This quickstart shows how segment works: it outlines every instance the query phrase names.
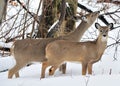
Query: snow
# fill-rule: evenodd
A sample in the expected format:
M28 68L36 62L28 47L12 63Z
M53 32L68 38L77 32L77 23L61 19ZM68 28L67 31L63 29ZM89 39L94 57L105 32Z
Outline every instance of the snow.
M13 43L12 42L8 43L0 42L0 47L6 47L10 48L11 47Z
M13 68L15 66L16 62L14 58L15 57L10 56L8 57L6 57L0 58L0 71L1 71Z
M41 69L41 63L36 63L27 67L27 66L21 69L20 72L20 77L18 78L13 77L12 79L8 79L8 71L4 72L0 72L0 86L50 86L48 85L53 86L120 86L120 66L119 68L120 62L120 57L119 59L120 54L117 54L117 60L114 61L113 55L114 56L115 47L111 47L113 48L107 48L104 53L101 60L93 65L93 74L84 76L81 74L82 68L80 63L73 63L67 62L67 69L66 74L62 74L58 69L53 76L49 76L48 73L48 69L50 68L47 68L46 73L46 75L44 79L40 79ZM11 69L16 63L14 57L10 56L6 57L0 57L0 71ZM82 4L88 7L94 11L95 11L102 8L103 7L99 4L96 5L96 0L91 0L94 2L93 7L87 4L86 0L83 1L85 2L79 2ZM119 29L116 29L110 32L109 33L109 37L112 37L116 39L114 40L117 40L117 36L119 31ZM0 46L9 47L11 47L11 43L9 44L7 44L0 42ZM109 38L108 43L108 45L115 42L113 39ZM94 32L94 23L89 31L93 31ZM111 6L110 12L116 8L117 7ZM95 38L97 33L94 33L94 35L92 34L91 38ZM89 35L89 32L86 32L84 36L85 37ZM95 20L102 25L104 24L98 20ZM114 20L109 19L109 17L106 17L110 22ZM39 1L37 0L37 5L34 6L39 7L38 6ZM56 21L51 28L55 25L58 21ZM37 10L29 10L34 12ZM118 46L118 51L120 50ZM34 3L32 4L34 5Z
M24 67L21 71L20 69L20 78L7 79L7 73L9 72L6 72L0 73L0 86L49 86L47 85L54 86L119 86L120 84L120 74L113 74L109 75L109 72L103 73L102 72L102 70L99 70L100 66L97 66L95 71L94 69L95 74L93 75L89 75L83 76L81 74L81 65L77 63L68 63L67 66L67 72L66 74L62 74L57 70L54 76L48 76L48 72L46 72L46 78L42 79L40 79L41 64L35 63L37 64L34 64L28 67ZM102 73L97 74L96 73L99 71L96 71L97 69ZM99 63L101 63L104 68L104 64L101 62Z
M49 33L51 31L56 24L58 24L59 20L55 21L53 25L52 25L48 31Z
M6 81L2 80L2 82L6 83L1 85L0 83L1 86L50 86L48 85L53 86L97 86L95 85L100 86L119 86L120 82L119 83L120 77L119 75L118 77L112 76L104 76L106 77L102 76L96 76L98 77L94 76L88 78L88 77L77 76L79 77L65 77L53 78L40 80L38 79L15 79L14 81L12 80L7 80L7 84ZM87 79L89 79L88 83L86 83Z

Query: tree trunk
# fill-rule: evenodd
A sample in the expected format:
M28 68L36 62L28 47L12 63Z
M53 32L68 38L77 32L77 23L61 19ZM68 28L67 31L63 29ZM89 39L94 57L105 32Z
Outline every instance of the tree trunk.
M65 19L62 24L59 30L56 32L55 37L62 36L60 35L65 35L69 33L75 29L75 22L73 18L74 15L76 15L77 7L77 2L79 1L75 0L67 0L69 7L66 8L66 12ZM60 13L60 8L59 11Z
M43 7L42 11L43 9L42 16L42 20L39 25L38 27L38 31L37 36L39 39L40 37L45 38L48 30L52 25L57 18L58 20L57 15L57 4L56 6L57 2L60 2L57 0L52 1L54 0L43 0Z
M38 27L38 31L37 36L39 39L40 37L45 38L47 33L47 32L53 24L55 21L59 19L61 10L62 10L61 7L61 1L63 0L43 0L43 9L42 16L42 20L39 25ZM75 27L75 22L72 18L71 16L74 16L76 14L77 6L77 2L79 1L75 0L67 0L68 3L70 7L67 9L66 10L65 20L63 22L61 26L58 31L54 33L54 37L57 37L61 35L65 35L67 33L71 32Z

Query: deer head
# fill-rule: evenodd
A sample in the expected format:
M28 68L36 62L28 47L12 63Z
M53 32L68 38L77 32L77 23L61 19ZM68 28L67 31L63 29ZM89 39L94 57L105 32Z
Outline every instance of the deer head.
M113 23L111 23L107 26L101 26L100 24L96 23L95 24L96 29L98 29L100 38L102 38L103 41L107 39L108 37L108 32L112 29L113 25Z
M87 23L90 24L91 24L95 21L99 14L99 11L95 12L88 14L82 16L81 19L82 20Z

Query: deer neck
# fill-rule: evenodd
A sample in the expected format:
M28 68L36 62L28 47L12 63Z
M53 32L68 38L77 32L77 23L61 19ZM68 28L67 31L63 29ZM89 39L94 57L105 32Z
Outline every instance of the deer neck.
M107 44L107 39L109 38L105 37L99 36L97 40L96 39L96 43L98 54L103 54L103 53L106 48Z
M68 40L77 41L79 41L82 37L84 33L91 25L88 25L86 22L82 21L81 24L77 27L78 28L74 30L74 31L67 35L62 38L64 38Z

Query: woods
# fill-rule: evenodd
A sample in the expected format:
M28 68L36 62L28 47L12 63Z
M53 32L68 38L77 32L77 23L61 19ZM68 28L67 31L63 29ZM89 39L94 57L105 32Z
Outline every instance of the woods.
M76 86L118 86L120 83L120 45L120 0L0 0L0 82L0 86L32 86L30 85L37 86Z
M96 2L96 4L103 3L103 5L96 10L101 12L98 18L103 24L107 25L110 23L114 23L114 26L111 31L115 29L119 29L120 27L120 19L119 12L120 14L119 0L114 1L110 0L100 0L93 2L95 0L86 0L88 6L84 6L86 5L82 4L81 5L82 1L74 0L43 0L37 1L38 3L34 8L33 5L36 1L32 0L25 0L27 1L21 0L5 0L3 5L0 5L4 9L3 13L1 8L0 22L1 20L0 31L0 40L5 43L13 42L14 41L20 39L33 38L31 39L42 38L55 38L61 36L63 36L71 32L76 29L76 23L79 19L80 21L79 17L88 13L95 12L90 8L94 8L93 4L94 5ZM109 47L113 46L117 48L119 48L117 46L119 43L119 36L118 36L114 43L113 43L107 46ZM118 6L118 7L111 11L108 10L112 7L108 4L111 3L114 5ZM5 50L3 45L3 49L2 47L1 50ZM110 37L111 39L115 39L116 38ZM3 3L3 0L1 0L1 3ZM80 9L78 13L77 9ZM89 39L90 39L90 37L86 38ZM115 33L117 34L119 35L119 33ZM116 49L115 49L116 51L118 50ZM109 21L108 19L109 17Z

